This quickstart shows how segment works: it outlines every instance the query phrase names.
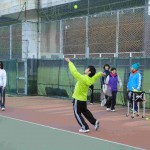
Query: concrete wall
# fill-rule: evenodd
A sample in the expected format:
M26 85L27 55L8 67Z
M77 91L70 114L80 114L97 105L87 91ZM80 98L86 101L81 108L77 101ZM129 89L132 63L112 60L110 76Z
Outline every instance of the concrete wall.
M25 22L27 23L23 23L22 26L22 58L38 58L38 38L37 27L37 23Z
M26 2L26 9L29 10L37 8L37 0L0 0L0 15L5 15L15 13L20 12L25 2Z
M59 53L59 36L58 25L60 25L56 22L49 22L51 23L43 24L41 26L41 34L40 39L41 37L40 42L41 40L40 47L41 53L41 57L49 58L51 57L51 53Z

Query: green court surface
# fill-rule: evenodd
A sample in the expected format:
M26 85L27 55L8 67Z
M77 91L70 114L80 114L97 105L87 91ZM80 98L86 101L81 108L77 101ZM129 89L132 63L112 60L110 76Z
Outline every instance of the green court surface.
M141 148L137 148L126 145L121 144L96 138L90 137L86 134L83 135L71 132L58 129L34 123L20 120L2 116L0 116L0 150L137 150Z

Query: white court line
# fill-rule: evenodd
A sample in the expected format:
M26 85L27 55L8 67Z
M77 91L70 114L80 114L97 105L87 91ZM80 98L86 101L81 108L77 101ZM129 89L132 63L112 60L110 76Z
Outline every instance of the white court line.
M139 150L147 150L145 149L144 149L132 146L120 143L107 140L94 137L90 136L77 133L65 130L61 129L48 126L36 123L23 120L15 118L2 115L0 115L0 117L6 118L18 121L30 124L39 126L52 129L65 132L78 135L83 136L85 137L94 139L107 142L114 144L120 145L132 148Z

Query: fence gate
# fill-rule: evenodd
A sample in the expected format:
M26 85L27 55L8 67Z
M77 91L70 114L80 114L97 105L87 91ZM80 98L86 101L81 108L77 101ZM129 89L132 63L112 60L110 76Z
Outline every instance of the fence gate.
M27 60L18 60L16 64L17 68L16 66L17 70L16 84L17 90L17 94L22 95L27 95Z

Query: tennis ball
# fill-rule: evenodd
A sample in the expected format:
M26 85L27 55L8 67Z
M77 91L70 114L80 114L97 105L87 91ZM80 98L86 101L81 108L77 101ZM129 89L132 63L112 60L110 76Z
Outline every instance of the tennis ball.
M149 120L148 116L146 119L147 120Z
M78 5L74 5L74 9L77 9L78 7Z

